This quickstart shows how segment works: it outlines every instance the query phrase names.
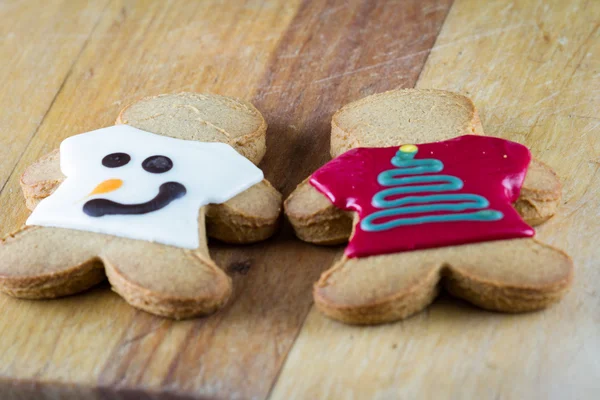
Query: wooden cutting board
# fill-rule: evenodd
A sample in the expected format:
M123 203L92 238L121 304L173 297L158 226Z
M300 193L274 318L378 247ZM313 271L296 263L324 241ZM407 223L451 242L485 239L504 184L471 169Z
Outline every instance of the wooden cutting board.
M504 315L482 311L445 296L427 310L403 322L368 328L349 327L323 318L312 306L311 285L341 252L341 248L320 248L296 241L287 223L271 241L251 246L211 245L213 258L234 278L234 295L226 309L208 318L181 322L166 320L132 309L104 285L86 293L54 301L22 301L0 295L0 399L214 398L333 399L448 398L475 399L600 398L600 116L600 2L592 0L516 1L499 0L311 1L290 0L202 1L14 1L0 2L0 203L0 230L3 235L19 227L28 216L19 187L19 176L27 165L59 145L68 136L112 124L120 108L137 97L176 91L214 92L249 99L261 110L269 123L267 156L261 165L267 177L286 196L309 174L328 160L329 123L332 113L343 104L374 93L398 87L441 88L471 96L480 110L485 132L527 144L538 158L555 168L563 183L563 202L557 216L538 230L540 239L570 252L577 266L574 287L562 302L543 312L520 315Z

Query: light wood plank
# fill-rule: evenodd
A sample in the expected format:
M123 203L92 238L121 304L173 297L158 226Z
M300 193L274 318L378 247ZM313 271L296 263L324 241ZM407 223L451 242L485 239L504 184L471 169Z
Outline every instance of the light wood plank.
M0 3L0 59L2 63L0 70L0 107L3 111L0 115L0 192L4 187L6 182L47 112L100 17L101 12L109 0L104 0L85 3L81 2L57 1L40 3L14 0ZM4 210L3 214L10 214L8 205L2 201L0 210ZM71 17L65 20L65 14Z
M369 328L350 327L328 320L312 310L288 358L272 395L272 399L329 398L412 398L593 399L600 397L600 332L599 261L600 174L600 124L597 113L600 105L600 38L599 33L600 1L495 1L461 0L454 4L416 87L449 89L471 96L481 111L484 128L488 133L518 141L530 146L536 155L557 170L564 184L564 200L557 216L538 231L538 238L570 252L577 266L574 288L561 303L543 312L521 315L503 315L481 311L453 299L444 298L427 310L404 322Z
M228 326L216 333L224 314L210 318L176 323L134 310L104 286L88 293L51 302L30 302L0 296L3 317L0 321L0 393L10 389L15 399L22 396L92 398L129 390L133 393L181 393L238 398L265 397L283 359L278 357L281 344L271 326L265 325L250 311L248 321L239 323L239 318L245 317L242 308ZM137 97L184 90L219 93L251 99L272 51L296 10L297 2L270 3L261 1L234 2L206 1L149 2L145 1L112 1L102 18L36 134L13 172L5 189L0 195L0 202L12 210L0 215L3 234L20 226L28 215L18 184L20 172L38 157L56 147L64 137L112 124L120 108ZM244 360L245 354L270 334L270 343L260 350L263 356ZM248 341L246 330L237 327L248 325L255 330L255 339ZM243 263L255 261L237 253L238 261ZM243 291L245 284L235 277L237 291ZM71 10L63 9L62 18L72 19ZM301 323L286 320L294 330ZM248 379L249 372L265 379ZM246 280L257 274L237 275ZM260 276L256 276L254 285L260 287ZM28 76L34 83L38 76ZM261 259L256 248L257 263Z

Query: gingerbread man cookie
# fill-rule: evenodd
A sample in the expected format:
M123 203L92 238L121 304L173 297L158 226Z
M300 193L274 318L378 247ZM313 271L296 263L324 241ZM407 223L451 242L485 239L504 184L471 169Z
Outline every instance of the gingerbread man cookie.
M211 313L223 306L231 293L231 279L209 258L205 224L209 227L207 234L232 243L247 243L265 239L275 231L282 197L263 177L262 171L255 166L264 154L265 123L261 115L251 104L221 96L185 93L144 99L129 106L122 113L114 126L70 137L63 141L59 152L52 153L27 169L23 175L21 182L28 204L33 210L23 229L5 238L0 244L0 290L16 297L38 299L53 298L83 291L108 277L113 289L133 306L158 315L179 319Z
M341 260L321 276L314 289L314 298L319 309L328 316L347 323L374 324L402 319L419 311L432 302L442 286L451 294L487 309L509 312L518 312L540 309L560 299L570 285L573 271L572 260L561 251L532 239L535 233L531 226L544 221L552 215L560 198L560 186L555 175L548 167L531 159L530 151L520 144L503 139L484 136L476 111L469 99L455 94L439 91L400 90L372 96L342 108L332 119L332 156L338 156L315 172L292 193L285 203L286 212L298 236L306 241L324 245L350 240Z

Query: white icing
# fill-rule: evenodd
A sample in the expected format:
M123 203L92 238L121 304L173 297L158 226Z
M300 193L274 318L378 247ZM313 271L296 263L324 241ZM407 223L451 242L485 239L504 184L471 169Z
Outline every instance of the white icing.
M27 220L26 224L82 230L141 240L156 242L186 248L197 248L199 244L197 216L201 206L211 203L222 203L249 188L263 179L262 171L227 144L219 143L206 143L176 139L154 134L125 125L118 125L70 137L62 142L60 148L60 164L62 172L67 178L52 195L41 201ZM134 215L105 215L101 217L90 217L83 212L83 206L89 199L102 198L125 204L145 203L157 195L161 184L172 181L179 182L185 186L187 193L161 209L146 214ZM141 165L146 158L155 155L169 156L173 163L172 169L165 173L155 174L145 171ZM132 159L126 165L116 168L109 168L102 165L102 159L110 153L128 153ZM118 190L88 196L98 184L109 179L120 179L124 183Z

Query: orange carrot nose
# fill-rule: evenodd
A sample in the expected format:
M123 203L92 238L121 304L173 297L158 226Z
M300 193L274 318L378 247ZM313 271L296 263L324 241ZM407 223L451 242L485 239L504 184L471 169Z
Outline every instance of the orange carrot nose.
M118 189L122 186L123 182L122 180L118 179L109 179L102 182L95 187L92 192L90 192L88 196L90 196L98 194L107 193Z

